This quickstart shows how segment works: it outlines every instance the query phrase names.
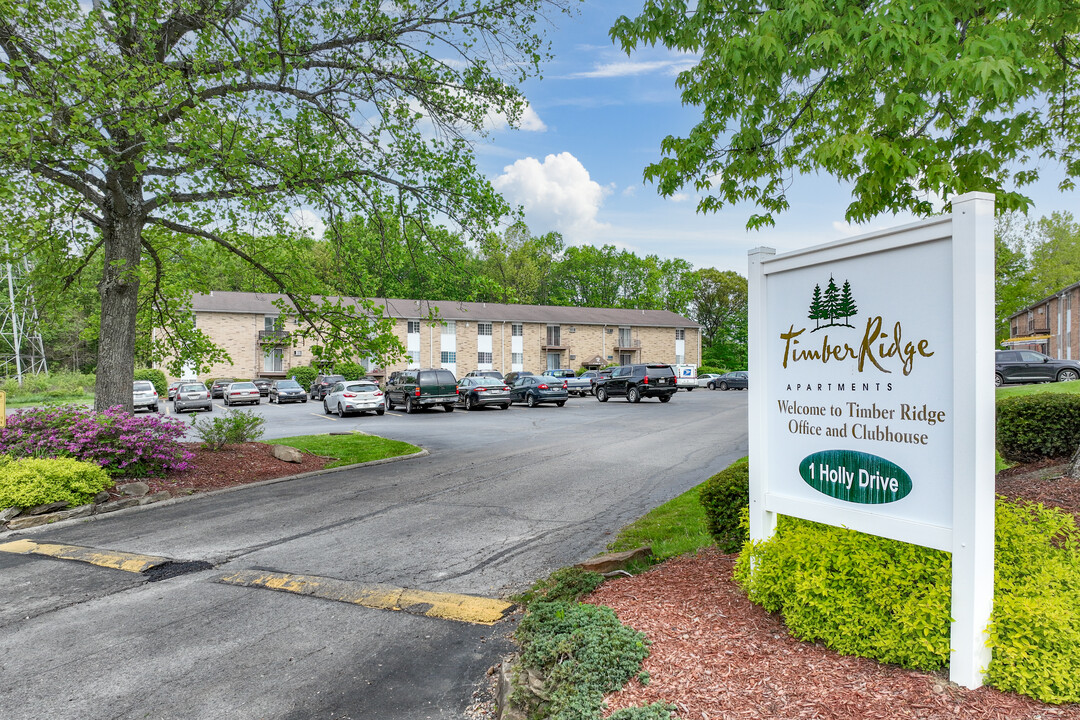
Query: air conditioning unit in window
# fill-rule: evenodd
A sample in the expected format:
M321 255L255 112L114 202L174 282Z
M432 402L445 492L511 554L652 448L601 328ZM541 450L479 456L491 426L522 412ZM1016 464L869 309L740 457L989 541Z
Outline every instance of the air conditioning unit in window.
M294 350L292 354L296 357L301 357L303 353L302 352L301 350Z
M576 332L576 328L574 327L570 327L569 330L570 333L574 333Z
M576 360L576 355L570 355L569 358L571 361Z
M614 330L613 328L609 328L605 330L607 334L613 334Z

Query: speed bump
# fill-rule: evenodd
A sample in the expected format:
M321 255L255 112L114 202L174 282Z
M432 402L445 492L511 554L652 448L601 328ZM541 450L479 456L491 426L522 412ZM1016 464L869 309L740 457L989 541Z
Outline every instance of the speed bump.
M310 596L372 608L390 610L474 624L492 625L498 622L513 608L513 604L496 599L450 593L435 592L395 587L390 585L361 583L311 575L301 575L258 570L243 570L218 578L218 582L245 587L258 587Z
M15 554L31 554L76 561L133 573L142 573L157 566L172 562L170 558L115 551L52 543L39 543L24 539L0 544L0 551Z

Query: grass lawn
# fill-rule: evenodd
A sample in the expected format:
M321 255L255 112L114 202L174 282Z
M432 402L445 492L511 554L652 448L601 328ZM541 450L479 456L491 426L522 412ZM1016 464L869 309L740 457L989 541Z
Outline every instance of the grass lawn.
M316 455L338 458L326 466L331 468L394 457L420 452L421 448L404 442L363 434L334 435L322 434L281 438L265 442L291 446Z
M1047 393L1080 393L1080 381L1062 382L1018 385L1007 387L1001 387L996 389L996 395L997 399L1014 396Z
M5 401L5 405L7 409L17 408L68 405L74 404L79 405L92 406L94 401L94 395L90 393L72 394L58 394L54 392L42 392L44 393L22 394L14 396L8 395Z

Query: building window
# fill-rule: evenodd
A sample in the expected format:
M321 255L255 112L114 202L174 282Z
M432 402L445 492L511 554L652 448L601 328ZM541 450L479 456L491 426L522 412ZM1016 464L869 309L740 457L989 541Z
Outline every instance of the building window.
M628 365L633 363L633 353L620 353L620 365Z
M269 332L275 330L276 319L277 320L276 316L264 316L264 330Z
M456 322L452 320L448 321L445 321L445 326L442 331L442 334L447 335L456 335Z
M411 350L407 352L408 360L408 367L419 367L420 354L419 350Z
M493 354L490 352L478 352L478 358L477 360L478 364L492 364L493 360Z
M274 348L270 348L264 351L264 372L283 372L283 350L280 346Z
M519 365L523 364L523 353L511 353L511 360L512 364Z
M684 364L685 360L685 356L681 354L676 354L676 364Z
M441 351L440 356L440 362L447 364L456 364L456 351Z
M632 347L632 333L631 328L619 328L619 347Z
M409 320L407 323L407 332L410 334L419 334L421 330L421 324L419 320Z
M523 337L523 324L512 324L512 331L511 333L513 337Z
M560 337L560 325L549 325L547 328L547 346L561 346Z
M675 340L685 340L685 328L677 328L675 331Z
M477 332L478 336L492 336L492 323L477 323Z

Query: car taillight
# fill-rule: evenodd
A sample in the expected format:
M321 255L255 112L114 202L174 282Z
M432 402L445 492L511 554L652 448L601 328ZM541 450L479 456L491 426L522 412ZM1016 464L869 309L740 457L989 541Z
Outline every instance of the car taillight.
M421 391L419 387L417 387L414 392L414 396L418 397L421 395Z
M564 381L562 385L562 389L567 389L568 386L566 381Z
M646 374L643 379L643 384L647 385L648 383L649 385L649 378Z
M352 398L356 397L356 393L342 393L342 396L346 398Z
M548 390L549 388L550 387L546 384L540 384L539 386L538 384L538 389L544 390Z
M479 387L475 388L476 393L477 392L483 392L487 390L487 388L482 387Z
M505 386L501 389L504 391L508 391L510 390L509 386Z
M383 392L378 390L373 393L374 397L379 397L383 395Z

